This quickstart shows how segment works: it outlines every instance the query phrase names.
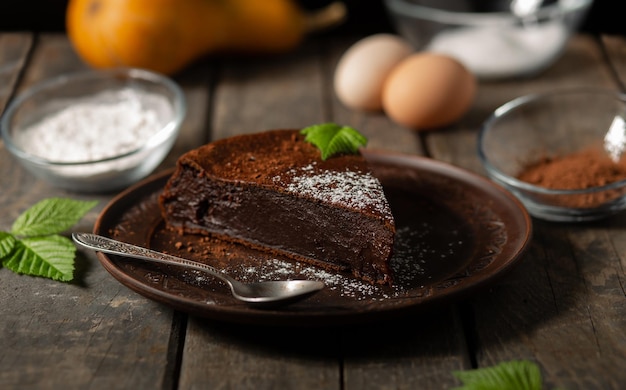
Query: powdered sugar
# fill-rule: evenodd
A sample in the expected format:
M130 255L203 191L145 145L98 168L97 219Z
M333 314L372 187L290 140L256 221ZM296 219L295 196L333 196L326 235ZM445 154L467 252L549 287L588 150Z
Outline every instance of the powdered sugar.
M315 198L329 203L347 206L360 209L369 208L385 216L389 209L380 181L369 172L365 173L347 170L343 171L336 171L316 169L315 162L304 167L291 169L288 173L291 177L291 182L287 184L286 191ZM276 180L280 180L279 176Z
M394 254L389 264L394 276L393 287L374 285L358 279L348 274L325 270L311 265L276 259L265 261L261 264L230 271L234 271L243 281L300 279L309 279L323 281L329 289L341 296L357 300L377 300L406 297L407 295L416 296L427 291L427 286L436 281L432 277L438 273L432 269L434 264L446 263L465 249L466 243L460 230L452 229L446 231L444 240L436 240L435 236L443 237L441 232L432 224L425 222L418 225L404 226L398 227L394 248Z
M459 60L479 77L484 79L510 77L525 74L530 74L537 71L553 61L559 55L568 36L567 28L559 21L552 23L547 23L517 26L469 27L446 30L435 37L426 50L452 55Z
M423 222L418 225L402 226L398 228L394 248L394 254L389 264L393 274L393 286L373 285L357 278L347 272L328 271L316 266L291 260L270 257L259 260L254 256L235 262L229 263L223 270L242 282L254 282L268 280L283 280L304 279L323 281L332 295L359 301L382 301L388 299L414 298L426 296L431 286L444 278L451 267L455 268L456 258L463 258L462 253L467 250L466 234L456 229L445 229L445 234L432 223ZM193 274L196 282L203 283L215 280L211 277L199 272ZM444 275L438 269L443 263L446 270Z
M383 291L382 287L370 284L366 282L335 272L329 272L317 267L283 261L277 259L273 259L259 267L250 266L244 269L240 277L242 281L276 280L293 279L295 274L299 278L304 278L314 280L318 280L324 282L327 288L338 292L341 296L348 297L358 300L379 298L380 299L386 299L391 297L390 293Z
M56 162L72 162L95 161L130 152L140 147L164 125L173 115L173 109L165 97L155 94L127 89L102 92L93 96L84 98L51 102L51 105L62 107L16 134L16 141L26 152Z

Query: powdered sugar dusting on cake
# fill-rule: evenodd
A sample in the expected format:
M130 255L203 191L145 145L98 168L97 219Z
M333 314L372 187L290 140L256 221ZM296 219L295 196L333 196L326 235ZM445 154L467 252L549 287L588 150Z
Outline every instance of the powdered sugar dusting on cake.
M402 294L401 290L384 291L380 286L372 285L368 283L349 276L345 276L337 273L329 272L317 267L298 264L277 259L273 259L260 266L250 266L245 268L239 277L243 281L283 280L292 279L297 274L299 279L304 278L312 280L318 280L324 282L328 289L335 291L344 297L348 297L357 300L363 300L388 299Z
M306 166L292 169L287 172L290 180L285 187L286 191L296 194L310 197L334 204L354 208L363 209L367 208L390 219L388 213L389 207L380 181L369 172L365 173L352 170L338 171L319 169L314 163ZM281 180L280 176L276 177L276 181Z

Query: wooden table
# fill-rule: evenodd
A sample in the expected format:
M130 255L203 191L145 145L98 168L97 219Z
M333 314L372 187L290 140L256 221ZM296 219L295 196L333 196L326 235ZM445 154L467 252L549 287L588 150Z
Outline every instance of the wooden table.
M94 253L79 252L76 282L67 284L15 274L0 268L0 389L50 388L55 389L289 389L447 389L459 384L451 371L489 366L512 359L528 359L540 364L547 388L578 389L619 389L626 383L626 223L624 214L590 224L558 224L534 221L534 236L521 264L486 291L398 319L355 326L310 329L275 327L266 328L215 322L187 315L138 295L116 281L100 265ZM359 37L311 40L290 54L250 60L206 58L175 77L186 93L189 109L179 140L159 171L171 167L181 153L213 139L273 128L294 128L327 121L350 124L369 136L370 147L428 156L483 175L476 153L476 136L481 123L496 106L522 94L575 86L621 87L626 77L626 41L623 37L578 35L572 40L562 58L548 71L532 79L481 84L475 103L468 115L448 130L417 134L391 123L384 115L360 113L346 109L333 97L332 72L341 53ZM0 108L27 86L52 76L87 68L73 52L64 34L0 34ZM83 195L56 189L25 172L0 143L0 230L8 230L19 213L43 198L57 196L100 200L99 204L73 230L90 232L96 217L113 195Z

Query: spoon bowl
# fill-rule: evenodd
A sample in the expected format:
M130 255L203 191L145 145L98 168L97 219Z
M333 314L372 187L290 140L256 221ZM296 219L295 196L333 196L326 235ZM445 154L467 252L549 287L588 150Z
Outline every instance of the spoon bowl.
M86 248L101 252L120 256L140 259L159 263L184 267L207 273L221 280L228 285L234 297L252 306L261 307L274 307L290 303L306 298L326 287L322 281L304 280L265 281L250 283L243 283L236 280L222 271L203 263L196 262L119 241L95 234L85 233L73 233L72 237L75 242Z

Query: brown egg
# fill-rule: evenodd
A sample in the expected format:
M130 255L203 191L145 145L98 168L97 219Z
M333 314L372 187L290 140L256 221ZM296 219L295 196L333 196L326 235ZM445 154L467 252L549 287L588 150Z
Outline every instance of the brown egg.
M336 95L343 104L349 108L361 110L380 110L382 106L381 98L383 86L386 78L396 65L413 52L412 46L401 37L391 34L382 33L372 35L360 40L350 47L342 56L335 70L334 79L334 87Z
M382 92L382 103L384 111L394 122L416 130L423 130L432 129L449 125L462 117L469 109L475 97L477 86L476 78L458 61L446 55L427 52L421 52L407 57L394 68L387 78Z

